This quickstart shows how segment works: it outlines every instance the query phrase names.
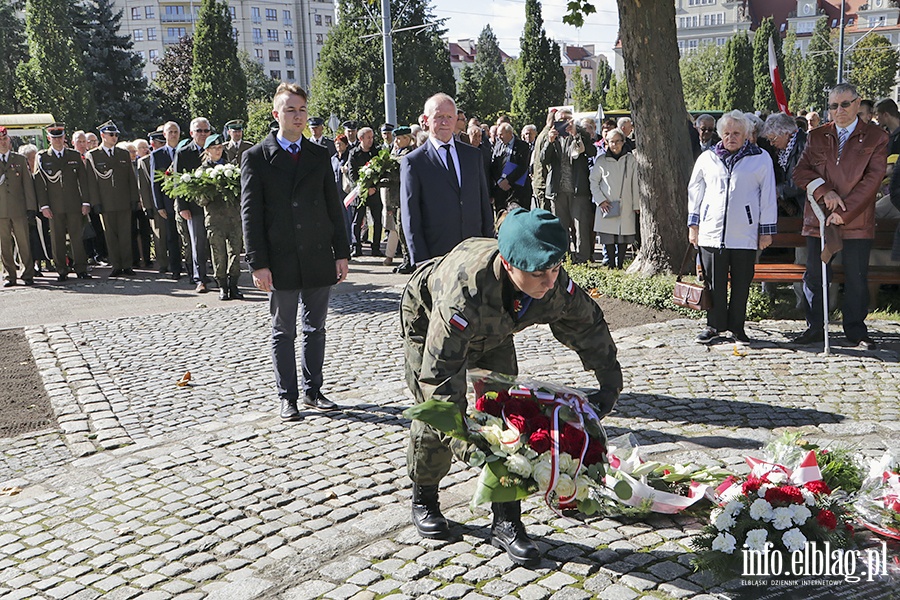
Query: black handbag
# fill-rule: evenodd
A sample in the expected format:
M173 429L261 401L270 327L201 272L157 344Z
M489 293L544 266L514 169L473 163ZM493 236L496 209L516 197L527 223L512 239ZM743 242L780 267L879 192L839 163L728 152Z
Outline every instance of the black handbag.
M697 273L698 277L703 283L699 284L682 281L682 277L693 246L689 245L686 251L674 285L672 302L676 305L695 310L701 310L705 311L712 308L712 294L705 276L700 262L697 263Z

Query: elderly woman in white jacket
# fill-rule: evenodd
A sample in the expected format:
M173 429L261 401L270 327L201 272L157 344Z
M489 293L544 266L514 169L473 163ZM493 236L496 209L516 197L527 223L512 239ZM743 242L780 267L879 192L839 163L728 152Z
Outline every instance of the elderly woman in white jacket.
M707 327L696 337L699 343L709 343L721 339L723 331L729 330L735 341L748 344L749 340L744 330L747 303L753 275L757 250L768 247L776 230L777 206L774 170L770 156L749 141L750 123L741 111L733 111L722 116L716 127L722 141L701 154L695 164L689 184L688 222L690 243L700 248L701 263L712 292L713 307L707 312ZM729 301L727 290L730 274L731 296Z
M631 153L624 150L626 136L621 129L615 128L606 132L607 152L602 156L598 156L590 173L590 185L593 203L597 206L593 230L598 233L600 243L604 244L609 268L623 268L627 244L634 243L636 231L635 215L640 209L636 158Z

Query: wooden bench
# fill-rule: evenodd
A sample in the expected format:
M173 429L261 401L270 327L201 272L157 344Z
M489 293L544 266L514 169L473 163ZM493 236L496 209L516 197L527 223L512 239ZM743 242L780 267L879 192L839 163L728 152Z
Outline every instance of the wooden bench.
M806 269L805 265L777 262L778 258L763 255L755 268L754 282L791 283L801 281ZM806 248L806 238L801 235L803 217L780 217L777 224L778 231L773 237L771 248ZM876 227L873 249L891 251L895 231L898 225L898 219L881 219L876 222ZM869 266L868 281L872 285L893 284L900 284L900 266ZM843 282L843 270L841 265L832 265L833 281Z

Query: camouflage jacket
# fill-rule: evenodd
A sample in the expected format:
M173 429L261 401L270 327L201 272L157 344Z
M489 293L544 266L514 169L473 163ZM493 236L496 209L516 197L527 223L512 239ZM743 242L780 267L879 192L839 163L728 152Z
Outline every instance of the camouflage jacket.
M401 325L406 342L422 354L421 371L418 378L424 397L457 402L464 401L466 390L466 371L469 366L490 368L516 374L516 358L512 340L513 334L536 324L548 324L557 340L579 354L585 369L593 371L601 385L618 390L623 388L623 380L615 346L600 307L561 270L554 288L541 299L532 301L520 319L513 317L517 292L503 268L496 239L472 238L463 242L446 255L420 267L407 284L401 303Z

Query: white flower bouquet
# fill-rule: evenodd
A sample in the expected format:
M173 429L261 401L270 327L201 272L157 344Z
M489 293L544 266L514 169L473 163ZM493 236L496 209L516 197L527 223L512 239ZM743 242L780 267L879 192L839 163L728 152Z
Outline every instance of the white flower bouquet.
M900 541L900 462L892 452L888 452L880 459L872 462L868 475L864 481L854 506L859 516L860 522L868 529L880 535Z

